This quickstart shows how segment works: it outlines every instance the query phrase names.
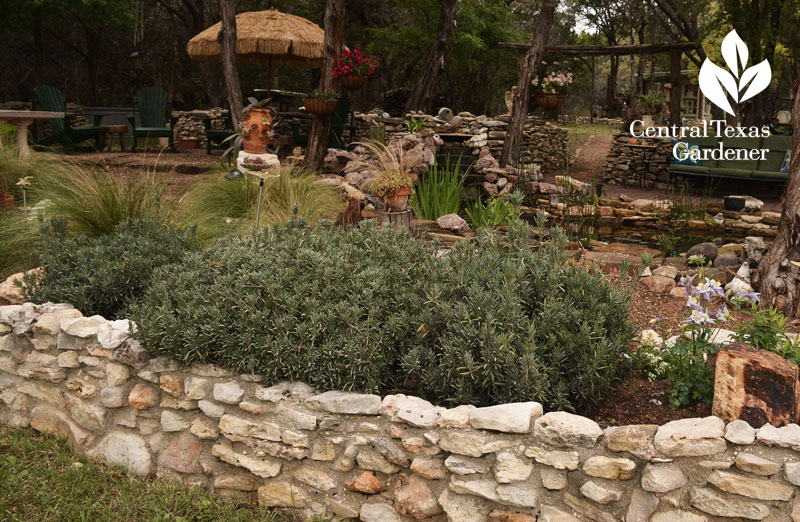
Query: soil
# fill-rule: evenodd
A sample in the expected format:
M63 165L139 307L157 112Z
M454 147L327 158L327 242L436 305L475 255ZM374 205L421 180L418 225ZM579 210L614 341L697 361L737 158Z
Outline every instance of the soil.
M669 405L668 395L671 385L669 381L662 380L652 381L641 375L635 375L624 382L610 392L607 399L587 413L588 417L594 419L602 427L633 424L656 424L661 425L670 421L684 418L703 417L711 415L711 405L700 403L675 410Z

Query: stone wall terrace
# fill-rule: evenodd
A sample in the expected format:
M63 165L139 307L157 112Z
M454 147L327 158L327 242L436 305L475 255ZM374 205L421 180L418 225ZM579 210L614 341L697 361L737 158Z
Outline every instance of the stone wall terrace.
M186 368L165 357L152 358L130 335L129 321L109 321L99 316L85 317L68 304L25 304L0 307L0 423L64 435L76 451L130 468L135 473L207 487L224 494L256 499L265 506L294 506L304 515L317 514L337 520L384 522L422 520L465 522L646 521L762 520L777 521L800 520L800 426L754 428L739 420L726 425L716 417L679 420L663 425L616 426L603 429L590 419L564 412L544 412L537 402L525 402L480 408L466 405L445 409L408 395L379 396L335 391L319 393L301 382L266 383L259 375L236 375L214 365L196 364Z

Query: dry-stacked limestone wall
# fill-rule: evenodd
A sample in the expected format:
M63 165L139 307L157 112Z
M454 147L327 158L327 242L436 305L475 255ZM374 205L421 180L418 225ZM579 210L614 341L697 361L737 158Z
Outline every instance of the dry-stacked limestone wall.
M669 188L670 179L669 166L672 155L672 140L668 138L639 138L635 144L658 147L652 152L627 146L632 135L626 133L614 135L611 148L607 156L605 167L605 180L624 186L641 186L663 190Z
M257 497L260 503L272 506L294 506L303 514L376 522L423 519L498 522L611 521L800 520L800 500L796 499L800 475L800 426L753 428L739 420L726 425L716 417L675 421L662 426L648 425L601 428L592 420L564 412L543 413L540 404L527 402L482 408L463 406L447 409L405 395L380 396L332 391L320 393L301 383L266 383L257 375L235 375L213 365L195 365L185 368L165 357L152 358L129 334L130 322L83 316L69 305L27 305L0 306L0 422L65 435L77 451L128 467L133 472L205 486L222 493Z

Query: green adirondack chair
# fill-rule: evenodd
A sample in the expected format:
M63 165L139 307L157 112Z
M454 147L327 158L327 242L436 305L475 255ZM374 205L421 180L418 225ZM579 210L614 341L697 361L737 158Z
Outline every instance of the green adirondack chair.
M223 143L226 139L235 133L233 122L229 110L225 122L225 129L213 129L211 125L211 118L204 118L203 122L205 129L207 141L207 153L211 154L212 149L225 149L232 145L232 143Z
M340 98L337 102L332 118L332 122L331 131L329 135L329 148L345 148L348 143L343 136L345 130L349 130L349 135L351 139L355 134L356 129L354 121L354 116L350 109L350 103L347 99ZM293 136L292 137L292 144L295 146L307 147L309 136L301 134L299 124L292 123Z
M170 104L167 91L158 87L146 87L137 91L134 103L134 115L128 118L134 128L132 150L136 151L137 138L158 137L168 137L171 149L175 152L174 130L177 118L171 116ZM135 119L138 110L140 126L136 126ZM169 120L171 122L169 127L164 123Z
M94 115L94 126L71 126L69 115L66 115L66 105L63 95L58 88L47 85L39 85L34 88L34 98L32 106L34 110L40 108L45 111L64 112L65 118L50 118L53 134L36 143L45 147L59 142L67 149L71 149L81 142L91 139L95 139L95 147L99 149L103 138L103 132L99 125L102 115ZM34 135L39 135L36 131Z

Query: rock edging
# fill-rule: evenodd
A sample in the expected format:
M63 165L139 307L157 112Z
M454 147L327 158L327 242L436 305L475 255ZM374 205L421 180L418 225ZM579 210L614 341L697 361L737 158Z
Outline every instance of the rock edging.
M383 396L337 391L319 393L301 382L286 382L268 387L258 375L235 375L214 365L196 364L184 369L168 358L152 358L129 334L132 323L84 316L68 304L0 306L0 422L65 435L76 451L128 467L132 472L207 487L224 494L257 499L263 506L295 506L301 514L372 522L418 520L517 522L590 520L603 521L715 520L722 518L800 520L800 501L794 500L800 479L800 425L777 428L767 425L757 431L741 420L727 424L715 417L673 421L662 426L646 425L601 428L592 420L565 412L543 412L540 403L526 402L479 408L471 406L440 408L420 398L400 395Z

